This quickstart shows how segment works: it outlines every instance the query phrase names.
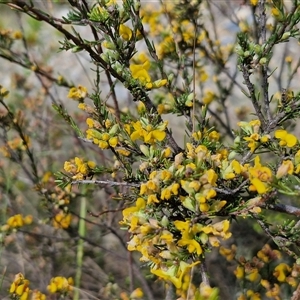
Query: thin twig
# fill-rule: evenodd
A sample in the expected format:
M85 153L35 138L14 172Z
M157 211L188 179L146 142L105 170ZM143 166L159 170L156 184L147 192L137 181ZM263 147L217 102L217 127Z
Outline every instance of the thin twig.
M127 182L118 182L106 180L76 180L71 182L72 185L77 184L102 184L112 186L124 186L140 188L140 184Z
M249 92L249 98L250 98L254 108L257 116L259 119L260 120L262 129L265 130L266 128L266 123L264 115L262 113L260 105L258 100L255 94L255 89L254 85L250 80L250 76L248 68L248 66L244 64L241 64L242 74L246 85Z
M264 102L264 106L263 108L265 116L267 118L268 124L272 119L269 102L269 96L268 92L269 88L268 75L268 61L267 63L261 66L262 78L262 85ZM258 5L259 11L259 34L262 39L262 43L265 44L266 42L266 34L267 30L266 29L266 25L267 19L265 11L265 0L261 0Z
M249 179L247 179L241 183L238 187L233 190L220 188L214 188L215 191L222 194L227 195L233 195L240 191L245 185L249 183Z
M300 300L300 283L299 283L297 288L295 292L294 292L292 297L291 300Z
M208 275L206 265L204 260L203 260L200 265L200 271L202 279L202 282L206 285L210 286L209 278Z

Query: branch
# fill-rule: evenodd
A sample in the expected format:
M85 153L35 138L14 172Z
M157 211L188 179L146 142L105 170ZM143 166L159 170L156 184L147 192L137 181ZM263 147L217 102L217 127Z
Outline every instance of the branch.
M62 25L64 21L53 17L40 10L28 5L23 1L18 0L14 0L13 3L7 3L12 8L20 11L39 21L43 21L47 23L63 34L67 39L72 41L76 45L87 52L94 61L94 62L99 64L103 69L108 71L108 72L126 86L126 79L120 75L104 60L102 58L99 53L97 53L87 44L79 37L72 35L68 30L64 29ZM138 85L131 86L127 87L133 97L134 101L142 101L145 105L148 111L153 113L159 116L158 121L163 123L163 121L160 115L158 115L157 110L149 97L147 93L143 88ZM183 151L178 145L172 135L169 129L166 129L167 141L170 146L176 154Z
M292 215L294 215L298 217L300 216L300 208L295 207L290 205L280 204L268 204L267 207L268 208L275 211L286 213Z
M269 90L268 73L268 61L266 64L262 65L261 69L262 75L262 85L264 101L264 113L267 119L268 123L272 120L272 118L269 103L270 105L268 90ZM260 33L259 33L262 39L262 43L265 44L266 42L266 24L267 20L265 10L265 1L259 1L259 9L260 13L259 18L259 25Z
M263 131L267 130L266 129L266 123L264 115L262 113L261 108L255 94L255 89L254 85L250 80L250 75L246 65L243 63L241 64L243 79L244 77L245 85L247 86L249 93L249 97L251 100L257 116L259 119L260 120Z
M102 184L112 186L124 186L140 188L140 184L127 182L118 182L106 180L76 180L71 182L72 185L77 184Z
M298 284L298 286L295 292L294 292L292 297L291 300L300 300L300 284Z
M205 285L209 285L210 287L210 284L207 270L206 265L204 259L200 265L200 271L202 279L202 281Z
M240 191L248 182L249 184L249 179L247 179L241 183L238 187L233 190L227 189L218 188L214 188L215 191L219 193L221 193L225 195L233 195Z
M269 228L257 215L253 214L253 216L261 227L265 232L274 242L278 247L284 251L290 256L294 258L296 261L298 258L298 256L292 251L287 247L291 245L291 241L287 238L283 236L279 236L279 235L274 236L272 232L271 232Z
M52 82L55 82L57 85L62 86L69 88L71 87L71 85L64 81L61 81L57 78L52 77L49 73L49 72L42 70L35 62L31 62L31 65L27 64L29 63L25 63L20 59L16 59L21 56L21 54L16 52L11 52L13 51L9 52L13 55L10 56L3 53L0 53L0 57L25 68L34 72L35 73L40 75L46 78ZM37 68L32 69L32 66L34 66ZM25 58L29 60L29 57L27 57Z

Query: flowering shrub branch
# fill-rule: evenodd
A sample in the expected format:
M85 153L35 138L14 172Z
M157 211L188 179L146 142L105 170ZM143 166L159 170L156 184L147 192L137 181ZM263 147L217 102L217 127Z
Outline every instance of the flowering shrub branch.
M30 69L38 76L45 77L57 86L67 87L69 91L66 98L72 99L85 123L84 127L65 106L51 97L54 109L71 127L80 143L102 157L101 164L94 158L76 154L65 161L61 171L56 172L55 187L51 186L39 175L36 158L22 127L4 98L8 93L1 86L0 103L7 113L0 120L15 129L20 138L9 140L4 129L2 153L21 166L26 173L30 173L22 163L23 150L30 160L33 176L32 181L52 209L52 227L67 230L71 227L72 215L80 219L80 224L88 223L86 216L75 212L71 202L84 194L85 200L101 187L112 201L98 213L93 207L89 211L91 216L100 220L104 216L122 211L118 223L127 233L127 250L140 252L140 261L147 266L153 278L159 278L168 285L166 297L174 297L174 293L183 299L218 299L222 291L210 277L210 255L217 249L227 262L236 264L235 281L242 286L235 299L261 299L262 295L275 299L289 295L299 287L299 209L295 200L300 194L300 144L295 127L300 115L300 93L292 84L300 64L289 57L283 58L278 76L276 61L280 47L300 38L298 25L300 20L299 0L293 0L289 5L281 1L250 0L244 7L250 12L251 21L237 18L238 31L235 42L223 43L217 25L215 9L209 1L186 1L162 2L157 11L150 10L137 0L101 0L90 3L86 1L68 1L71 8L66 16L58 18L28 1L13 0L6 3L9 7L38 21L46 23L63 35L59 50L88 53L93 69L94 83L92 89L80 84L71 84L63 77L56 78L28 59L17 59L12 46L14 38L6 33L1 33L2 43L0 57ZM261 234L270 239L276 250L266 243L252 258L236 255L240 245L228 245L239 233L233 229L236 220L244 222L251 220L260 227ZM12 299L27 299L28 282L20 274L11 289ZM64 295L70 293L70 283L65 277L54 277L47 290ZM166 114L184 118L184 142L179 142L177 128L166 118ZM129 296L121 293L119 299L137 299L145 297L140 289L135 289L132 279ZM147 299L154 299L154 295L145 280L141 280ZM246 105L232 113L232 106L243 98ZM274 212L285 213L289 217L271 221ZM114 233L124 243L116 229L102 221L104 227ZM108 91L101 84L101 74L105 74ZM131 105L124 108L125 92ZM113 295L113 288L102 293L109 297ZM196 281L195 271L200 273L202 281ZM79 190L82 185L86 187L87 195ZM13 223L10 218L6 225L18 227ZM80 26L90 34L81 33ZM134 260L129 253L129 261ZM81 241L86 238L80 234Z

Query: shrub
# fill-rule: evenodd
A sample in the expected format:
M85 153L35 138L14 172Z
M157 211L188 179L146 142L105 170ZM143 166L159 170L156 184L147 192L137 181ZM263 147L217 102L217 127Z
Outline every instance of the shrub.
M237 8L234 1L223 2L178 0L144 4L137 0L71 1L44 6L40 3L17 1L0 1L3 9L10 8L9 15L18 16L19 30L0 29L0 57L28 71L14 74L14 86L4 83L0 86L2 159L0 184L3 196L1 233L4 265L8 265L4 279L16 273L8 292L12 299L45 299L46 292L54 297L100 299L238 299L299 299L299 220L300 144L296 134L300 108L300 94L297 88L299 61L296 56L300 16L299 1L246 1ZM64 71L63 53L55 53L59 50L72 52L68 71ZM11 262L13 257L27 271L26 278ZM79 74L74 66L76 57L82 67ZM32 291L28 278L40 289ZM46 52L37 51L47 41ZM34 271L38 264L40 275Z

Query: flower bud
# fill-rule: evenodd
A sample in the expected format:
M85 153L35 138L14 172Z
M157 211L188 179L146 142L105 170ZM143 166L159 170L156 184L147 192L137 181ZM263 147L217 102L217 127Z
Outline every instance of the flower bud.
M161 221L161 225L165 227L167 227L169 223L169 221L166 215L164 215Z
M267 59L268 58L264 57L259 60L259 64L263 65L267 63Z
M105 53L101 53L100 56L106 63L109 63L110 61L108 55Z
M109 135L113 136L114 135L116 134L119 128L119 125L118 124L114 124L113 126L109 131Z
M168 82L170 82L171 83L174 78L174 73L170 73L168 76Z
M140 149L143 154L147 157L149 157L150 154L149 149L146 145L142 144L141 146L140 144Z
M235 151L231 151L228 156L228 160L230 160L234 159L237 154Z
M281 41L288 39L291 35L291 33L289 32L285 32L282 36Z
M235 51L238 55L243 56L244 55L244 51L242 49L240 45L238 45L235 47Z

